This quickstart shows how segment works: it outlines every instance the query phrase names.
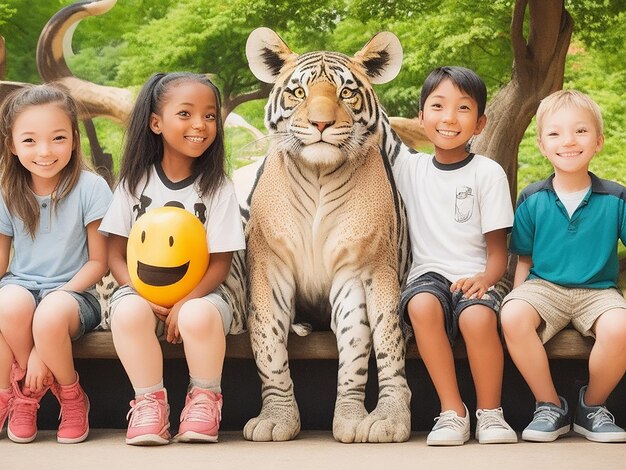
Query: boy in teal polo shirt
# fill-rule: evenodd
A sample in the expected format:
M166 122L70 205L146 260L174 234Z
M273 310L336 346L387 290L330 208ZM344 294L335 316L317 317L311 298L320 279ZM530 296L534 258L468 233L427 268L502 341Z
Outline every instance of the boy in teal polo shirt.
M538 143L541 151L553 165L555 173L546 180L527 186L519 197L512 234L510 251L519 256L513 290L503 301L501 316L502 329L510 355L537 400L533 420L522 433L523 440L546 442L553 441L570 430L567 401L557 394L550 372L548 360L543 344L570 323L584 335L596 337L589 359L589 384L581 388L573 429L590 440L601 442L626 442L626 431L615 424L613 416L603 404L626 372L626 301L617 288L618 272L617 241L626 242L626 188L620 184L598 178L588 171L589 163L604 143L601 112L597 104L587 96L577 91L565 90L554 93L542 101L537 112Z

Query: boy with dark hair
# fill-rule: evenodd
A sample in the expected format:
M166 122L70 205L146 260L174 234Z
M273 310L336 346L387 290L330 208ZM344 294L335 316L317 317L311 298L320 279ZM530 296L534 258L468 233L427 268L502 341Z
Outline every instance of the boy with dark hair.
M442 67L435 70L427 77L421 92L419 118L426 135L435 147L435 155L403 153L399 155L393 169L396 182L407 209L413 260L407 284L400 301L400 316L412 326L420 354L427 368L441 402L441 413L427 439L427 445L461 445L469 439L470 429L469 413L460 396L451 345L460 333L465 340L477 397L477 419L476 436L480 443L498 443L517 442L517 435L506 422L500 405L503 368L503 351L497 327L497 318L501 297L493 287L503 277L507 264L507 231L513 223L513 212L506 175L498 163L486 157L469 152L467 143L486 126L485 108L487 93L484 83L473 71L460 67Z

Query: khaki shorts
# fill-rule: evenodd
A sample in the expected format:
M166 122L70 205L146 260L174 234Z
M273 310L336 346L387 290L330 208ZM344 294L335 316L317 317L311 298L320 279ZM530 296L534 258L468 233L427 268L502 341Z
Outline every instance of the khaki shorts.
M221 315L223 323L225 335L228 335L233 318L233 315L230 307L217 293L211 292L202 298L214 305ZM110 322L120 301L125 297L131 295L140 295L131 286L127 285L119 286L112 295L110 301L110 315L109 322ZM166 333L165 326L165 322L159 319L156 326L156 333L159 338L164 338Z
M523 300L532 306L544 321L538 328L537 333L544 344L557 333L571 323L573 327L583 335L595 337L592 329L596 320L605 312L615 309L626 309L626 300L616 288L600 289L568 288L540 279L532 279L526 281L507 295L503 301L503 306L510 300Z

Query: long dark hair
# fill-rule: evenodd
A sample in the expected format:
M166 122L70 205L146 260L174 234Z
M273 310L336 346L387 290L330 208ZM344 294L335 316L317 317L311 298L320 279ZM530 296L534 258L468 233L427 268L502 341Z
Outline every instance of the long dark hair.
M38 228L40 213L39 204L30 188L31 174L11 151L13 145L12 130L18 116L29 107L51 104L58 106L68 117L71 123L74 147L68 164L61 170L59 181L51 196L53 207L57 207L59 202L73 190L79 179L81 171L87 168L83 160L80 145L77 105L67 92L57 86L46 84L45 85L29 86L15 91L5 98L0 110L0 185L5 204L11 214L21 219L28 234L33 238Z
M143 177L149 177L149 170L151 166L161 162L163 155L163 137L154 133L150 127L150 118L152 113L160 113L164 101L170 88L176 84L186 81L201 83L212 89L216 97L217 109L217 130L215 140L201 156L194 160L192 168L192 175L196 183L201 196L210 196L216 191L226 178L223 124L221 117L221 98L218 88L204 75L185 72L176 72L172 73L158 73L151 76L142 88L137 98L128 123L119 178L120 182L124 183L131 194L137 196L137 188Z

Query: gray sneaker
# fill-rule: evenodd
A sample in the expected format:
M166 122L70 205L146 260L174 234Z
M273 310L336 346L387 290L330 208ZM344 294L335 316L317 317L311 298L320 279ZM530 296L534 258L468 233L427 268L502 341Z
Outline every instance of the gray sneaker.
M584 403L584 397L587 386L583 386L579 393L579 401L574 422L574 431L591 441L607 443L612 442L626 442L626 431L615 424L615 421L613 416L604 405L594 406L589 406Z
M522 432L522 439L527 441L544 442L551 442L555 440L560 436L570 431L570 421L568 417L568 406L566 401L563 397L559 397L561 403L561 407L548 402L537 402L533 420Z

